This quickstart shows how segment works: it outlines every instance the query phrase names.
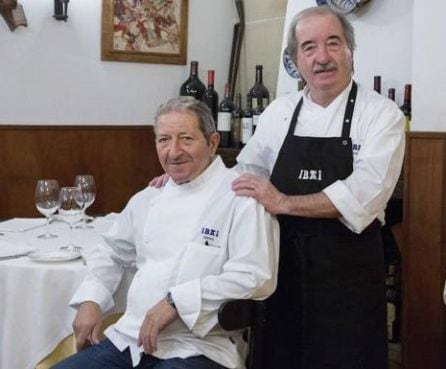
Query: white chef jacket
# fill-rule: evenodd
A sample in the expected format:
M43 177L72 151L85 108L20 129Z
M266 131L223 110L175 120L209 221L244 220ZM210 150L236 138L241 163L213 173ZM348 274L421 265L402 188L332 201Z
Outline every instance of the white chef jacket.
M199 177L188 183L177 186L171 179L162 189L148 187L134 196L104 237L104 243L98 247L88 260L89 273L70 302L73 307L85 301L96 301L104 312L113 307L113 295L121 278L124 266L136 262L137 271L128 292L126 312L116 324L106 330L106 336L122 351L129 346L134 367L139 363L143 347L136 347L139 330L147 311L171 292L180 318L173 322L160 333L157 351L152 354L159 358L185 357L204 355L228 368L244 367L234 342L240 338L240 333L226 332L218 325L217 311L220 305L228 299L264 299L274 291L277 279L278 247L278 222L259 204L251 198L237 197L231 189L231 183L238 175L225 167L220 157L216 157L212 163Z
M340 220L352 231L359 233L363 230L377 217L384 225L384 212L387 202L391 196L401 171L405 145L404 120L402 113L395 103L374 91L365 89L358 84L358 92L351 125L350 136L352 140L353 158L353 173L344 180L338 180L323 190L342 216ZM352 85L352 80L348 87L328 106L324 108L312 101L307 87L303 92L288 94L278 98L270 104L260 117L258 125L254 135L238 156L239 170L250 170L267 176L271 175L279 152L289 128L293 112L299 100L303 95L303 102L294 134L298 136L321 137L341 137L343 121L347 99Z

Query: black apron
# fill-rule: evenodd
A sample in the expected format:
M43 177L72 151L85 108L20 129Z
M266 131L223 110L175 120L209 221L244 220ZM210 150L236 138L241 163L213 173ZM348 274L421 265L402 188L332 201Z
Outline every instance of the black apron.
M385 284L383 250L378 221L376 220L360 234L353 233L337 219L314 219L283 215L279 217L281 235L278 289L267 302L266 340L264 364L266 369L384 369L388 367L387 354ZM353 158L350 128L358 86L353 82L346 107L341 137L330 137L326 138L293 136L302 102L301 98L294 112L287 135L281 148L271 176L271 182L283 193L292 195L317 193L337 180L346 179L353 171Z

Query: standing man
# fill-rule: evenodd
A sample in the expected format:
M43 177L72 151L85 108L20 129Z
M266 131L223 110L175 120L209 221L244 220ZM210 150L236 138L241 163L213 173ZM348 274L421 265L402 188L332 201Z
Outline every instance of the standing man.
M237 197L230 187L237 175L225 167L220 157L215 155L219 140L210 110L201 102L190 97L172 99L159 109L155 119L156 148L161 165L170 178L164 188L148 187L134 196L104 237L103 242L88 260L88 274L70 303L79 310L74 322L78 353L55 366L55 369L191 369L222 369L243 366L236 343L241 342L240 332L225 332L218 324L217 312L221 304L230 299L263 299L270 295L275 289L278 251L278 223L255 199ZM98 335L103 313L113 308L113 295L121 279L125 266L134 263L138 268L128 292L127 308L120 320L105 331L106 341L99 342Z
M386 311L383 248L379 229L384 220L384 210L400 174L404 152L404 126L402 114L394 103L375 92L366 90L352 80L353 68L354 30L345 17L325 7L313 7L302 11L292 20L287 47L307 85L303 92L277 98L262 114L255 134L237 158L240 167L245 167L269 173L270 180L251 174L243 174L232 185L238 195L256 198L268 211L279 215L281 234L279 276L278 288L269 303L267 318L265 365L267 369L387 369Z

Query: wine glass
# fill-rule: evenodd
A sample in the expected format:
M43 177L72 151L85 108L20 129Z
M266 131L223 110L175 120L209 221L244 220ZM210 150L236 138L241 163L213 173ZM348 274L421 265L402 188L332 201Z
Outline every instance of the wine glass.
M76 227L81 229L94 228L86 223L88 218L85 213L87 208L95 201L96 189L94 177L91 175L77 175L75 178L74 186L80 188L82 193L83 210L82 219L84 220L83 224Z
M41 234L37 236L38 238L49 239L54 238L59 236L49 233L49 222L50 218L58 209L60 205L59 200L59 185L57 180L51 179L39 179L37 182L35 192L35 204L37 209L40 213L46 217L45 233Z
M82 194L81 190L77 187L62 187L60 191L59 198L60 205L59 210L59 214L62 220L69 224L70 228L69 243L66 245L60 248L64 250L75 251L79 251L83 248L74 244L72 235L73 231L73 225L82 219L83 211L83 201Z

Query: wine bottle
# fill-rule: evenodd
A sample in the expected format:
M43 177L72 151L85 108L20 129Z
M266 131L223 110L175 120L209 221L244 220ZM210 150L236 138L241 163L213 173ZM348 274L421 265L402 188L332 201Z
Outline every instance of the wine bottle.
M214 81L215 71L213 70L208 70L208 84L203 94L202 100L210 109L215 122L217 122L219 97L217 92L215 91L214 86Z
M258 95L255 108L253 110L253 133L254 133L257 127L258 121L260 116L264 110L263 101L263 99L259 96Z
M241 142L242 146L246 145L251 137L253 132L253 118L252 103L250 99L247 100L247 105L244 111L243 112L243 116L241 120Z
M234 105L230 97L230 84L226 82L224 92L224 98L219 105L218 117L217 122L217 129L220 135L220 147L226 148L230 146L230 141L231 123L232 113L234 109Z
M400 273L400 269L398 264L390 264L387 266L386 279L386 291L387 311L388 321L387 319L388 335L388 341L393 342L398 342L400 338L401 314L401 285L399 277Z
M235 105L234 109L232 113L231 130L231 134L230 139L231 143L231 147L236 148L240 148L241 144L241 120L243 113L242 114L241 103L241 95L242 94L238 93L235 96Z
M251 101L254 110L256 108L259 100L259 97L262 102L262 106L265 107L269 104L270 95L268 89L264 86L263 81L263 65L256 65L256 70L255 83L248 93L248 97Z
M388 98L393 101L395 101L395 88L389 88L388 91Z
M380 94L381 94L381 76L377 75L378 76L374 76L374 90Z
M188 79L183 83L180 89L180 96L192 96L199 100L201 100L204 92L206 88L199 78L198 73L198 61L191 61L190 66L190 75Z
M412 88L411 84L406 84L404 90L404 96L403 105L399 106L402 111L405 117L405 127L406 131L410 131L411 115L411 88Z

